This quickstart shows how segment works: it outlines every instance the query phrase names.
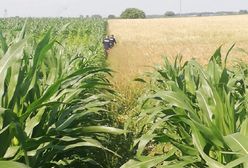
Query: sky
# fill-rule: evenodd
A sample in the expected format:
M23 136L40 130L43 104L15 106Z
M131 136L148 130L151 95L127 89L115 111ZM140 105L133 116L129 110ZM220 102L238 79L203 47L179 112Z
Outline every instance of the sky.
M6 16L37 17L77 17L81 15L85 16L88 15L99 14L103 16L107 16L111 14L118 16L128 7L133 7L138 8L144 10L146 14L163 14L167 11L173 11L179 14L180 8L180 0L0 0L0 17ZM195 12L205 12L228 11L238 11L241 9L248 9L248 0L181 0L182 4L182 13Z

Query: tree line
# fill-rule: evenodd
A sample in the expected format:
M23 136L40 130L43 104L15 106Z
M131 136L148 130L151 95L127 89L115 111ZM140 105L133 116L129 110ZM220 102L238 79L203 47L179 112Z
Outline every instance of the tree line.
M248 14L248 11L246 10L241 10L237 12L227 11L209 12L196 12L179 14L172 11L167 11L162 15L146 15L144 11L140 9L136 8L127 8L122 12L120 16L116 16L113 14L108 15L107 19L115 19L119 18L124 19L135 19L154 18L158 18L169 17L188 16L211 16L230 15L235 15L244 14ZM83 16L82 15L79 17L84 18L102 18L102 16L97 14L90 16L89 15Z

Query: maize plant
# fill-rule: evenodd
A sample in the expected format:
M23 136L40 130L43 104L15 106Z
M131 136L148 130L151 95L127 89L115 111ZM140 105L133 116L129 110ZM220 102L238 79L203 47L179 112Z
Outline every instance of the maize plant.
M119 155L106 147L110 142L108 140L111 134L117 135L125 133L125 131L110 127L108 120L106 107L110 102L112 94L107 76L111 71L105 67L103 51L101 44L102 38L105 32L105 22L102 20L80 20L32 19L27 21L23 28L24 20L20 19L16 20L8 19L0 21L5 23L1 29L0 37L1 45L0 68L0 161L0 167L55 167L59 166L80 167L86 167L90 166L99 167L107 167L106 153L120 157ZM19 27L23 27L21 31Z
M206 66L199 65L195 60L191 60L182 65L181 61L181 57L177 57L173 65L165 58L165 64L154 73L152 74L150 84L151 84L150 91L143 96L140 101L141 106L139 115L135 117L135 127L136 137L130 150L136 153L133 159L129 160L122 168L129 167L178 167L200 167L223 168L230 168L237 167L244 168L248 166L248 145L247 141L248 137L247 101L248 75L247 67L243 64L238 64L232 67L227 67L227 58L234 45L233 45L223 60L221 57L221 46L213 55Z

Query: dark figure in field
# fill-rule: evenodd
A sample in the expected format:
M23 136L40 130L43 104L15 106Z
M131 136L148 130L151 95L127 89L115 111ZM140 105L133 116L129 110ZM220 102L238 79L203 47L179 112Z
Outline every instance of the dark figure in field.
M103 39L103 43L105 51L105 55L108 56L108 51L111 47L110 44L110 40L108 36L107 36Z
M113 46L117 43L115 38L114 35L112 35L109 37L110 43L110 48L115 47Z

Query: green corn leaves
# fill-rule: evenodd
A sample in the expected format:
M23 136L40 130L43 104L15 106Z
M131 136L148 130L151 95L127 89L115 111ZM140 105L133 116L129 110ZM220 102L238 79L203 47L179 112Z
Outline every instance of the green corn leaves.
M0 98L3 96L4 92L4 82L7 75L8 70L11 70L8 72L12 74L11 75L9 82L10 82L10 89L8 93L10 97L10 99L13 95L15 87L16 81L17 83L19 69L21 64L21 60L23 55L23 51L25 44L26 40L22 40L18 42L9 47L5 54L0 61L0 74L1 78L0 83ZM3 100L1 99L0 99L1 102Z
M181 165L192 167L231 168L236 167L247 167L247 129L247 81L247 72L247 67L238 68L234 67L230 68L226 66L227 58L234 46L234 44L227 52L223 66L221 54L221 47L217 49L206 67L199 64L194 60L190 60L181 67L180 61L176 61L172 66L167 59L164 66L158 70L151 80L152 88L150 96L146 96L143 102L141 112L137 118L136 126L144 129L137 129L137 135L143 134L134 141L134 144L137 148L135 158L148 157L149 153L144 153L145 149L152 144L155 148L165 143L171 144L173 148L178 150L174 157L156 162L154 160L154 165L137 160L131 160L123 166L134 164L138 165L140 164L144 167L162 166L167 163L165 167L181 167ZM152 136L141 141L150 130L154 130ZM152 125L154 126L164 118L168 118L153 129ZM189 158L186 163L183 159L184 157ZM144 118L150 118L150 120L145 120L141 123ZM155 160L160 156L153 156Z
M61 23L57 19L39 20L28 20L22 30L20 29L24 22L21 18L22 22L16 20L16 24L21 31L18 36L13 31L5 29L4 35L7 34L9 39L6 40L0 32L0 39L3 56L0 56L0 142L0 160L12 160L24 163L28 166L33 167L54 167L63 165L67 167L76 163L80 165L105 165L107 156L122 157L118 154L105 146L110 146L111 141L109 139L113 136L118 136L129 133L121 129L111 127L111 124L106 122L108 120L107 107L111 99L113 91L109 87L110 85L106 77L111 71L105 67L104 53L101 42L105 31L105 23L102 19L98 21L69 19ZM25 167L27 166L10 161L1 161L0 167ZM7 19L5 26L14 26ZM52 26L56 28L46 30ZM9 46L7 41L12 41ZM87 34L84 33L89 30Z
M8 48L8 46L6 40L3 36L2 32L0 32L0 36L1 46L4 54L7 52Z
M0 161L0 164L2 168L27 168L29 167L25 165L17 162L11 161Z

